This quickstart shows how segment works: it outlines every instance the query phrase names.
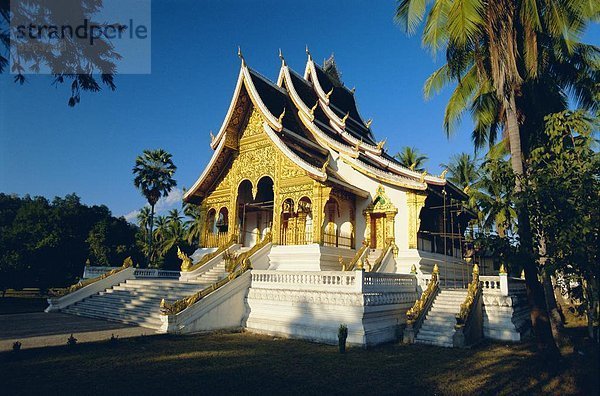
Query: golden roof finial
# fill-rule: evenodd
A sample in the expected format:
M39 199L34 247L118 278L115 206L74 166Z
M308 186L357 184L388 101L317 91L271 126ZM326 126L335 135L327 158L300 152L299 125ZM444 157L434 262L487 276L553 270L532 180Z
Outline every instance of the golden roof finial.
M422 183L423 183L426 175L427 175L427 171L423 171L421 174L419 182Z
M306 44L305 50L308 57L311 58L311 55L309 49L308 44Z
M286 108L284 106L283 110L278 119L278 121L281 125L282 122L286 112Z
M357 140L357 141L354 147L354 151L358 152L359 150L359 148L362 143L362 137L360 141Z
M341 121L344 125L349 116L349 112L346 113L346 114L341 120Z
M310 114L313 115L314 115L314 112L317 108L319 104L319 100L317 100L315 104L310 110Z
M416 166L416 163L412 163L409 167L410 170L414 171Z
M445 179L446 177L446 175L448 171L447 167L446 169L444 169L440 175L441 180L442 179Z
M211 139L211 143L214 142L215 138L214 134L213 133L211 129L209 132Z
M283 65L285 65L285 61L281 48L279 48L279 57L282 62Z
M349 91L353 94L354 94L356 90L356 87L354 87Z
M373 120L372 119L368 119L366 123L365 124L366 127L369 128L370 128L371 125Z
M245 66L245 60L242 53L241 48L242 47L238 46L238 50L237 54L238 56L241 60L242 61L242 65Z
M384 147L386 143L387 139L386 137L384 140L380 141L377 145L377 149L381 151Z
M333 86L330 91L327 93L326 94L327 99L329 99L329 98L333 92L334 88Z

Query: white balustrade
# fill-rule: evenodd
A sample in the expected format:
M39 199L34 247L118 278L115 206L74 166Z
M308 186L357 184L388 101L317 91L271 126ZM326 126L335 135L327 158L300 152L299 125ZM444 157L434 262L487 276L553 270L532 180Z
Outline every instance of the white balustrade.
M252 288L314 291L334 291L351 293L404 292L412 292L416 290L417 281L415 275L379 273L371 273L360 271L344 271L296 272L284 271L252 270Z
M98 277L113 270L117 270L121 268L121 267L98 266L86 266L85 265L83 274L82 279L90 279Z

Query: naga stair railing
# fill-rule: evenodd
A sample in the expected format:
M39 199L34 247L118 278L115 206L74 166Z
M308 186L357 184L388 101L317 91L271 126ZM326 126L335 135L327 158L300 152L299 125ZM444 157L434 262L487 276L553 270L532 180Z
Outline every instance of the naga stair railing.
M404 336L405 342L410 343L414 342L427 313L431 307L439 291L439 269L436 263L432 270L431 278L426 288L423 292L420 297L410 309L406 313L406 322L407 324Z

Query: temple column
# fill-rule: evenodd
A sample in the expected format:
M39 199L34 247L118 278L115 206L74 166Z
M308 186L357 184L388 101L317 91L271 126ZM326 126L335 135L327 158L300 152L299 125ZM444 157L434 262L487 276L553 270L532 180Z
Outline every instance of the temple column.
M371 233L371 213L369 212L364 212L365 219L366 223L366 235L364 238L365 241L368 241L368 243L366 244L370 245Z
M332 189L321 184L316 181L313 186L313 233L313 243L321 244L323 241L324 213L325 206L329 198L330 193Z
M416 249L418 245L418 232L420 228L420 215L421 209L425 206L426 195L418 194L411 192L407 192L407 200L409 216L408 233L408 249Z
M271 232L273 244L281 244L281 218L282 206L281 195L279 192L278 182L274 180L273 190L274 194L273 213L273 217L271 229Z

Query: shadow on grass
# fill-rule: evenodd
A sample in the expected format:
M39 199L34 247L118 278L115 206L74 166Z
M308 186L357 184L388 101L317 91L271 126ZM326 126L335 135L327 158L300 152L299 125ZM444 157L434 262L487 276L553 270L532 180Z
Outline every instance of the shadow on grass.
M221 334L189 336L156 336L78 345L71 349L66 346L22 351L16 355L9 353L0 354L3 368L0 372L0 380L8 394L70 393L102 394L117 392L121 394L163 393L256 394L396 394L400 393L417 394L537 394L541 393L562 394L597 394L597 360L597 352L584 356L573 354L565 356L558 371L552 369L556 362L539 362L531 345L509 345L486 343L474 349L464 350L415 345L385 345L366 350L351 347L345 355L338 354L337 347L294 340L285 340L245 333Z

